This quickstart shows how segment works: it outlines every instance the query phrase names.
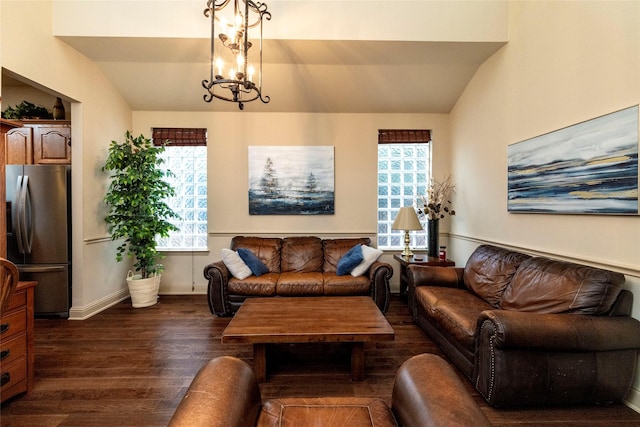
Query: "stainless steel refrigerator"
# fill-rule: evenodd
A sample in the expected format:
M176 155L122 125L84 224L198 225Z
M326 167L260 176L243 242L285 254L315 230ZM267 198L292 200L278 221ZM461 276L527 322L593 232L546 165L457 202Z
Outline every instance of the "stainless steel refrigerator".
M35 316L47 316L68 317L71 297L71 276L70 272L71 250L70 167L65 165L7 165L6 170L7 218L7 258L16 264L20 273L20 280L36 280L38 284L35 289Z

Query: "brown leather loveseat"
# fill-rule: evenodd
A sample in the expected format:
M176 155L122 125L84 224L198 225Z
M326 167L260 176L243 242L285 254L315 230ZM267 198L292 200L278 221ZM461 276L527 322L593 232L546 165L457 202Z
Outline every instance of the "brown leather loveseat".
M630 389L633 379L640 342L640 322L631 317L632 293L622 289L625 279L623 274L597 268L528 255L489 245L481 245L474 251L464 268L428 267L413 265L408 268L409 284L408 297L410 309L415 320L472 382L488 403L494 406L567 404L604 404L621 401Z
M304 427L311 426L334 427L388 427L401 425L405 427L435 427L446 426L451 427L486 426L490 425L483 412L470 395L451 366L438 356L431 354L421 354L406 361L397 372L392 392L392 408L379 398L361 397L296 397L274 398L262 403L260 391L253 372L249 365L237 358L226 356L211 360L198 372L170 421L169 427L244 427L257 426L264 427L287 426Z
M342 257L356 245L365 245L371 254L376 250L369 247L370 238L321 239L315 236L273 238L246 236L236 236L231 239L230 250L237 251L242 248L251 251L265 266L268 272L259 276L252 275L241 279L233 276L223 261L214 262L204 267L204 276L208 281L208 300L210 309L213 314L220 316L233 315L247 297L347 295L370 295L383 313L387 311L390 297L389 280L394 272L390 264L376 260L360 275L355 276L351 274L340 275L336 274L338 264Z

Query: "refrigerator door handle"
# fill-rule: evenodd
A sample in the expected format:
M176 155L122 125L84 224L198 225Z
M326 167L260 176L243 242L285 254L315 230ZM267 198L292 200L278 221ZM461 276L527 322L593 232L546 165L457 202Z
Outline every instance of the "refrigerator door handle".
M20 215L21 217L19 223L21 228L21 232L20 234L22 239L23 253L30 254L33 240L32 213L31 197L29 187L29 176L24 174L22 182L22 188L20 196Z
M19 272L30 273L40 273L61 272L65 272L65 266L48 266L26 265L18 266Z
M17 179L15 194L15 199L12 208L12 218L13 230L17 244L19 253L24 255L24 249L23 244L21 220L22 216L21 211L21 204L22 184L23 176L19 175Z

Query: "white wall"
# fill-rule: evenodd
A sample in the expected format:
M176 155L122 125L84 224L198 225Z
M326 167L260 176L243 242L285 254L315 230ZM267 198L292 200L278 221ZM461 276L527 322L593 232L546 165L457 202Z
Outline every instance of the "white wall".
M322 114L246 113L143 112L137 110L133 115L133 133L149 135L151 127L206 127L208 131L208 205L209 253L186 254L182 253L170 253L163 261L165 268L161 285L161 293L177 293L192 292L191 280L195 280L196 286L194 292L204 292L203 267L210 262L220 260L220 250L228 246L233 235L250 234L283 236L291 234L329 236L370 236L374 245L377 225L377 129L394 128L409 128L432 129L434 137L433 162L436 174L443 174L443 166L450 163L448 115L426 114L385 115L381 114ZM307 146L318 145L333 146L335 151L335 215L251 216L248 212L248 145L272 146ZM392 285L396 290L399 274L395 274ZM390 264L396 265L388 255Z
M640 100L640 2L579 1L567 2L516 1L510 3L509 43L481 66L450 115L452 134L452 171L459 183L456 201L457 215L452 219L451 254L458 263L463 263L477 244L486 242L509 246L531 252L612 269L626 274L626 286L635 293L633 316L640 319L640 216L509 214L507 210L507 146L514 143L637 104ZM640 408L640 378L637 374L628 400L636 409Z
M131 124L131 112L121 96L115 90L96 65L64 43L53 37L51 31L52 1L21 1L3 0L0 4L0 35L2 42L0 66L32 83L41 90L62 95L71 108L65 112L72 117L72 173L73 257L72 262L73 278L72 317L82 317L127 295L125 281L120 279L126 273L127 265L115 263L115 250L112 243L101 238L106 235L103 215L102 197L104 193L105 177L100 171L109 141L120 137ZM12 95L8 98L18 99L20 95Z

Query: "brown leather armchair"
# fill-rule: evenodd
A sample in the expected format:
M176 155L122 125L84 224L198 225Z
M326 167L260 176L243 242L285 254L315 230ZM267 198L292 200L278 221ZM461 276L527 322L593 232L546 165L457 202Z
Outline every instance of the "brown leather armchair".
M478 427L490 425L483 412L466 390L452 367L437 355L423 354L408 359L397 372L392 393L392 405L390 409L382 399L363 397L324 397L271 399L262 404L260 391L252 369L245 362L233 357L219 357L208 362L197 374L169 423L169 427L240 427L257 426L264 427L289 425L299 427L312 426L335 427L349 426L356 427L419 426Z

